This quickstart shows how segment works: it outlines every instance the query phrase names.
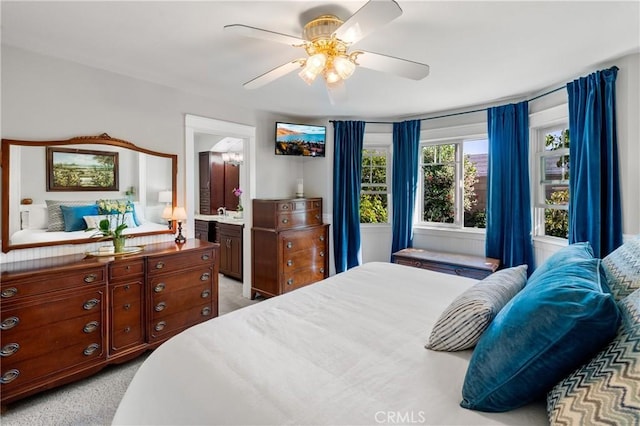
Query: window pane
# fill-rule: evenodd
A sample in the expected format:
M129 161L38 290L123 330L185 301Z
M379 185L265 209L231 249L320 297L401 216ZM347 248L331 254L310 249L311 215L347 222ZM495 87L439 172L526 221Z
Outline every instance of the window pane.
M545 221L545 235L559 237L564 238L568 238L568 210L548 209L544 209Z
M360 223L384 223L388 222L387 207L387 194L361 194L360 201Z
M569 129L562 130L555 130L547 132L545 136L545 151L552 151L564 148L569 148L570 141L569 136Z
M481 140L469 140L463 142L464 180L464 226L469 227L486 228L486 207L487 185L488 155L488 142L485 138Z
M542 168L543 172L542 177L543 182L566 180L569 180L569 155L566 154L562 155L554 155L542 157Z
M423 220L428 222L453 223L455 219L455 166L447 165L423 165L424 175L424 180L423 184L424 190L424 209Z
M569 194L568 185L559 185L550 184L546 185L543 185L545 197L545 204L560 205L567 206L569 202Z

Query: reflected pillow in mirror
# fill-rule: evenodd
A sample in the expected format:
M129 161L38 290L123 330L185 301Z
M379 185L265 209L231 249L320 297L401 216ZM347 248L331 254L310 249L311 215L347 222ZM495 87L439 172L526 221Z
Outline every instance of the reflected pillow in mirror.
M117 215L91 215L83 217L84 221L86 222L87 228L92 229L98 229L101 221L105 219L110 220L110 229L113 230L117 227ZM124 214L124 222L127 226L127 228L133 228L137 227L133 219L133 214L129 212Z
M98 214L98 208L96 204L90 204L92 205L76 206L61 205L60 208L62 212L64 223L64 231L67 232L85 230L87 227L83 217Z
M32 204L25 210L28 214L28 220L26 228L31 230L40 229L48 229L48 209L46 204Z
M65 231L64 219L60 205L70 206L81 206L96 203L92 200L45 200L48 211L48 232Z

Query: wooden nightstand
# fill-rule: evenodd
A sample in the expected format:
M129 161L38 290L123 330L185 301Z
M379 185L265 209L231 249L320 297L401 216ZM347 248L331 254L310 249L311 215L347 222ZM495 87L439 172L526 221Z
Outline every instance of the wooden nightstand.
M414 248L407 248L394 253L392 257L394 263L451 274L463 276L478 279L483 279L498 269L500 261L497 259L443 252L432 251Z

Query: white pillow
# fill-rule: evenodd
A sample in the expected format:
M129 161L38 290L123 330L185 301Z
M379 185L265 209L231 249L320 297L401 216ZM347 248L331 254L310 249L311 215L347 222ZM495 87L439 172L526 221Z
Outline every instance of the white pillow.
M116 215L94 215L90 216L83 216L88 228L98 229L100 222L104 219L111 219L111 225L110 229L113 230L116 228ZM131 212L124 213L124 223L127 224L127 228L134 228L137 226L133 220L133 216Z
M28 229L48 229L48 209L46 204L32 204L26 209L28 212L28 223L26 227Z

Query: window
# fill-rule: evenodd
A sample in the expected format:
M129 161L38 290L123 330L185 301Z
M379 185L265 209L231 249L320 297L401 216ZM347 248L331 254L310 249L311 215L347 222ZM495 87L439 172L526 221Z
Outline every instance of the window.
M421 217L423 223L448 226L486 228L486 207L488 144L486 139L470 139L441 143L422 144L420 171L421 185Z
M537 176L538 186L536 202L536 211L537 235L544 235L564 238L568 238L569 173L569 130L563 126L556 126L551 128L543 129L537 132L538 145L537 160Z
M389 218L388 208L389 206L389 168L390 164L389 157L389 149L385 147L378 148L367 148L362 150L362 167L361 184L360 207L360 223L389 223Z

